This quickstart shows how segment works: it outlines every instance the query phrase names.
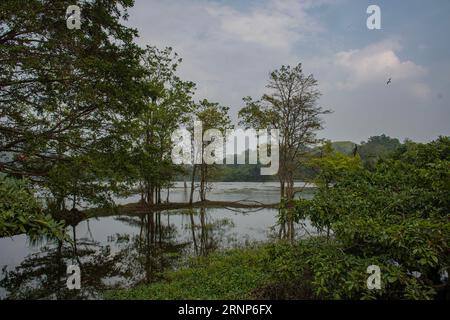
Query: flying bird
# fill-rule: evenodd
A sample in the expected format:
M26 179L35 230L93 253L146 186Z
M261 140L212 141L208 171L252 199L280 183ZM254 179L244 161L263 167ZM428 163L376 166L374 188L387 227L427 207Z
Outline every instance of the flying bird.
M389 78L386 84L387 85L388 85L392 82L392 78Z

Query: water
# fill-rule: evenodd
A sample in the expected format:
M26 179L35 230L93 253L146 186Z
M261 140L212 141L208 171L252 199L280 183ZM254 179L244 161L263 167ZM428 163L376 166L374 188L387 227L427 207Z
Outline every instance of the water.
M214 182L207 186L209 189L207 199L217 201L240 201L244 200L260 202L266 204L277 203L280 199L279 182ZM188 202L190 194L190 183L187 181L187 189L184 188L183 182L175 182L169 193L169 202ZM295 188L302 188L306 186L303 196L309 197L313 194L309 191L314 185L301 182L296 182L294 185ZM122 204L132 202L136 202L140 200L140 195L136 195L125 199L116 199L116 203ZM195 191L193 201L199 201L200 199L199 192ZM167 191L163 189L161 198L165 201L167 198ZM198 189L198 182L195 187Z
M193 256L206 255L215 250L243 246L256 242L265 241L277 236L277 209L251 209L251 210L219 208L195 208L197 209L169 210L138 215L127 215L92 218L81 222L74 227L68 227L67 232L74 241L61 243L56 241L43 239L33 243L24 235L0 239L0 265L2 269L0 277L0 299L64 299L81 298L85 299L102 298L102 292L114 288L124 288L143 283L161 281L161 272L181 267ZM235 201L244 200L265 203L275 203L279 201L279 192L277 183L214 183L208 194L208 200ZM82 284L81 290L66 290L66 269L71 263L81 266ZM168 195L171 202L186 202L190 195L183 187L183 183L177 183ZM118 204L139 201L139 195L124 199L117 199ZM306 230L313 233L313 229L306 220ZM298 229L298 236L305 236L307 232ZM307 198L312 193L306 193Z

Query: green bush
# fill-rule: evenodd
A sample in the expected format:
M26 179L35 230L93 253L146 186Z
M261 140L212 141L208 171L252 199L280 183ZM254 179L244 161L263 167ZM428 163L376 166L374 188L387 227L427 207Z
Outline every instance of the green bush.
M373 171L363 170L352 171L340 177L332 188L321 187L312 200L299 200L296 207L297 220L308 216L314 225L321 230L330 225L333 237L324 245L314 245L308 265L313 274L313 284L316 294L326 298L340 298L431 299L448 292L448 282L442 283L442 274L449 271L450 259L449 251L450 235L449 211L450 205L450 139L445 137L428 144L408 144L391 159L380 161ZM365 287L366 269L370 264L376 264L381 268L383 286L381 290L368 291Z
M312 200L298 199L294 210L285 207L280 219L286 218L286 214L293 215L297 221L309 217L313 225L322 231L331 231L327 237L318 236L292 243L279 241L261 246L215 253L210 256L194 259L189 268L163 273L166 281L110 293L107 297L118 299L356 299L448 299L448 280L442 281L442 273L449 270L449 256L450 226L449 220L450 188L450 139L442 138L429 144L416 144L408 143L390 159L381 161L370 171L359 167L358 160L350 161L339 154L335 159L339 161L325 161L326 167L321 173L333 173L328 176L335 184L322 183ZM367 267L377 265L381 272L381 289L370 290L367 285L368 276ZM338 168L333 168L333 162L337 162Z
M22 233L26 233L33 238L40 236L54 236L63 239L63 224L58 222L54 221L50 215L44 213L40 205L29 188L26 180L19 180L4 176L0 176L0 237L4 237L11 236Z
M263 261L267 260L267 252L264 247L248 247L250 248L229 250L222 252L217 252L205 257L194 258L189 267L174 271L164 273L165 281L147 285L143 285L127 290L121 290L111 291L106 294L106 298L111 299L188 299L251 299L253 291L263 286L268 278L268 270L264 268Z

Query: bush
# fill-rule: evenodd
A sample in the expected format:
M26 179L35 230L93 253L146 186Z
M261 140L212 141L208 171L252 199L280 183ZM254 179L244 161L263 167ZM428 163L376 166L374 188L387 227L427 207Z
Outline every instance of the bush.
M27 181L23 180L18 180L10 177L2 176L0 179L0 237L4 237L11 236L22 233L26 233L33 238L46 235L55 236L61 239L63 238L63 224L53 220L51 216L43 212L37 200L29 189Z
M165 281L147 285L142 285L132 289L111 291L106 294L106 298L111 299L154 299L158 300L173 299L247 299L252 298L253 291L263 286L268 278L268 270L264 268L263 261L267 260L267 252L264 247L250 247L243 249L234 249L221 252L216 252L206 257L198 257L193 259L188 267L179 270L167 272L163 274Z
M388 298L429 299L440 297L448 291L450 227L449 219L450 197L450 138L442 138L429 144L416 144L410 143L391 159L380 161L373 171L363 170L352 171L345 175L341 175L332 188L321 187L312 200L299 200L296 207L297 219L309 216L313 224L322 230L329 226L333 232L333 237L324 245L316 245L310 249L310 258L307 265L313 273L315 293L327 298ZM381 268L383 283L382 290L369 291L364 288L367 277L366 268L373 263ZM447 280L442 278L447 272Z

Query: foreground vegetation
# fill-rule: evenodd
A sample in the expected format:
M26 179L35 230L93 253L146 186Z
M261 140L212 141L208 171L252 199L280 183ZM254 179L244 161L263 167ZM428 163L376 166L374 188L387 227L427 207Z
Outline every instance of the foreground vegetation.
M379 162L373 170L364 169L355 158L332 152L313 162L321 165L317 180L320 187L312 200L296 200L294 209L288 205L281 211L280 223L284 222L284 215L293 215L299 224L307 217L324 236L297 241L279 242L254 248L239 249L197 259L188 268L166 274L165 282L112 293L110 298L165 299L239 299L243 298L320 299L449 299L450 233L449 209L450 205L450 138L441 138L429 144L408 143L389 159ZM367 267L377 265L381 272L381 289L369 290L367 284Z
M28 236L32 238L44 236L55 236L60 239L64 238L64 231L62 222L56 222L50 214L44 212L40 204L34 196L28 185L26 180L19 180L0 175L0 237L7 236L11 236L22 233L27 233Z
M232 127L227 106L206 100L194 101L195 84L180 78L177 71L182 59L170 48L140 47L135 43L138 32L122 24L133 1L125 0L82 1L83 28L74 33L65 27L65 11L70 2L33 0L20 5L16 0L2 0L0 4L0 52L5 58L0 60L0 238L24 232L31 236L56 236L62 242L64 226L61 219L75 228L80 206L102 207L113 206L113 197L139 192L146 209L163 206L162 190L170 188L177 177L189 175L191 183L190 204L193 204L193 192L198 191L203 204L217 164L208 165L203 161L190 167L172 163L171 155L174 144L170 134L182 125L193 131L193 122L203 121L203 130L216 127L222 132ZM265 94L257 100L247 96L239 113L240 124L246 127L280 129L280 166L277 176L282 200L279 219L281 242L216 254L193 261L188 268L164 274L166 282L110 293L112 298L226 298L427 299L448 297L450 222L450 144L448 136L428 144L403 143L385 136L373 137L358 146L346 143L332 145L323 143L316 135L323 126L322 116L331 112L319 105L320 92L317 80L310 74L305 74L300 63L293 67L283 66L271 72ZM293 181L300 176L312 179L319 188L312 200L297 200ZM234 179L253 176L260 170L258 166L222 167L222 175ZM321 233L320 237L299 241L295 237L296 230L307 217ZM381 290L367 290L367 268L371 264L381 269L382 285ZM201 156L210 144L204 140L199 147Z
M195 258L189 263L189 267L176 271L164 273L165 281L156 283L149 285L142 285L130 290L125 290L113 291L106 294L106 298L115 299L248 299L252 298L252 291L263 285L269 275L268 269L265 269L263 262L269 259L267 247L261 246L213 253L206 257Z
M326 242L324 238L299 241L294 245L283 241L276 243L268 244L213 253L207 257L194 258L187 267L178 271L166 272L163 276L165 281L146 285L142 285L129 290L121 290L106 292L105 299L159 299L164 300L201 299L312 299L335 298L343 298L339 294L329 297L320 284L323 278L318 271L315 279L309 270L313 266L319 268L318 259L322 259L332 252L336 253L337 248L335 242ZM376 298L375 294L365 288L366 278L364 267L360 265L358 269L352 270L352 274L357 276L357 282L353 286L363 292L362 298ZM340 257L332 256L327 260L322 260L327 266L331 266L333 261Z

